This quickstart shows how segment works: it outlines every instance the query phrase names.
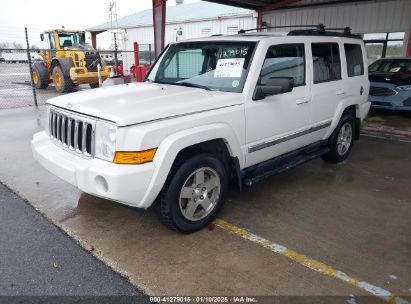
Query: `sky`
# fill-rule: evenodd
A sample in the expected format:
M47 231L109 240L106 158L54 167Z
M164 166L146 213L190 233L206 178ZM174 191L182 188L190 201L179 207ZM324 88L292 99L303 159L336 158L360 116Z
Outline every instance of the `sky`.
M24 27L28 28L30 44L42 47L46 47L45 42L41 42L39 35L45 29L58 28L62 27L76 29L84 29L96 25L110 21L109 8L110 0L73 0L67 1L45 0L0 0L0 42L6 41L11 42L15 41L21 43L25 43L24 31ZM151 8L152 0L117 0L117 12L118 18ZM98 37L97 44L107 48L111 43L110 38ZM168 0L166 6L175 5L175 0ZM185 0L185 3L197 2L200 0Z

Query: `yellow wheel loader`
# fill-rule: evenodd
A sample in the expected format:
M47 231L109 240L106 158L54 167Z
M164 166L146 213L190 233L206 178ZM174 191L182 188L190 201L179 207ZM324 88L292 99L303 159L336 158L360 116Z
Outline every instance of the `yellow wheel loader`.
M60 29L54 29L46 31L39 36L43 42L45 38L48 40L50 50L41 51L42 61L34 63L32 71L33 81L37 89L45 89L52 81L58 92L68 92L80 84L89 84L91 88L96 88L99 86L98 71L98 65L100 65L101 71L101 78L103 82L110 74L110 68L105 66L98 51L85 43L85 32L83 31Z

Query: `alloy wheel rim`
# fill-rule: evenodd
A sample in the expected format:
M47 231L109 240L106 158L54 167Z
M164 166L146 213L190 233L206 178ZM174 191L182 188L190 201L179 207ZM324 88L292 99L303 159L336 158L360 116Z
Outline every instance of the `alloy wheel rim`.
M182 214L188 221L198 221L209 215L214 209L219 199L221 190L221 183L220 178L216 171L209 167L202 167L191 173L184 183L179 195L179 206Z
M59 87L61 86L61 78L59 73L56 73L55 78L55 85Z
M36 71L33 71L32 76L34 84L37 84L38 82L38 76Z
M339 132L337 140L337 151L340 156L344 156L348 151L351 145L352 139L352 127L350 123L346 122L347 123L344 123Z

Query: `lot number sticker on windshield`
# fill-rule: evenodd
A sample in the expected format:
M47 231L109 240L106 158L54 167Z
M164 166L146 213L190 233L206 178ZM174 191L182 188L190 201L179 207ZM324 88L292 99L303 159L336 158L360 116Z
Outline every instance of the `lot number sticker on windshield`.
M220 59L217 61L216 70L215 68L214 78L237 78L241 77L245 58L229 58L227 59Z

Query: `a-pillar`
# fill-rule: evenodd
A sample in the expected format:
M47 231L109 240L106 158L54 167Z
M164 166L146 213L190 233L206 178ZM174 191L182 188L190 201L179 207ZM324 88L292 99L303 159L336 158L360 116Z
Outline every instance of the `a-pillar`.
M407 57L411 57L411 28L408 33L408 36L406 50L406 55Z

